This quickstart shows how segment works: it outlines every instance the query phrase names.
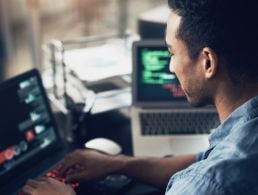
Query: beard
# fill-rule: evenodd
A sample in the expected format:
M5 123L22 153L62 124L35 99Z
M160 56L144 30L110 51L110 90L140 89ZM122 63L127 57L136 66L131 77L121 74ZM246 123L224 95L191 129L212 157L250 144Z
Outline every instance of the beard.
M188 103L193 107L198 107L196 108L203 107L209 105L213 105L213 101L212 100L207 94L204 90L196 90L195 92L191 92L185 91L185 93Z

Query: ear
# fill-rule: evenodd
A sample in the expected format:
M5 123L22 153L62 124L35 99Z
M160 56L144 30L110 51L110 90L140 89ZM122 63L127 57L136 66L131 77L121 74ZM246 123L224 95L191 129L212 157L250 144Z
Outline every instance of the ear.
M218 70L218 57L216 53L211 48L207 47L206 47L202 49L201 53L202 69L204 73L204 75L206 79L210 79L213 78Z

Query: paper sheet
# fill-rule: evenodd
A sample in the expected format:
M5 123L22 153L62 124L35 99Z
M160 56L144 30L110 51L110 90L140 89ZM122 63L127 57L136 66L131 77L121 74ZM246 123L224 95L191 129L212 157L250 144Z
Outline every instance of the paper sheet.
M97 94L97 96L93 107L92 108L91 113L94 114L95 114L112 110L118 109L124 107L130 106L132 103L131 92L130 88L125 88L127 89L111 90L113 91L104 92Z

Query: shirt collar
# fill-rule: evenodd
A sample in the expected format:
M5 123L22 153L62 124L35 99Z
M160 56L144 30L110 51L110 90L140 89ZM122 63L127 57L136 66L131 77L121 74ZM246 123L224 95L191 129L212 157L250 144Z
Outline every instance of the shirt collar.
M239 123L244 120L246 120L252 116L254 114L252 113L258 112L258 96L257 96L250 99L236 109L228 116L226 120L215 129L212 132L212 133L209 138L210 148L212 148L220 142L226 137L229 135L233 128L235 126Z

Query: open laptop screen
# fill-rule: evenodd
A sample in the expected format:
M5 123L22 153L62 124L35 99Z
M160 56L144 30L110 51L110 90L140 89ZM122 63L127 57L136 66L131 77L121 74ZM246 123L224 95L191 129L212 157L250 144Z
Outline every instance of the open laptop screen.
M164 41L143 40L138 42L134 43L134 59L135 67L134 65L136 87L137 101L142 102L149 102L147 101L156 102L171 102L171 100L186 100L184 93L175 74L174 74L169 71L170 55L168 51Z
M46 97L38 72L35 70L26 73L1 84L0 85L0 161L0 180L4 179L10 173L21 165L29 165L34 161L39 160L45 155L47 155L46 151L51 149L52 150L57 146L60 139L57 132Z

